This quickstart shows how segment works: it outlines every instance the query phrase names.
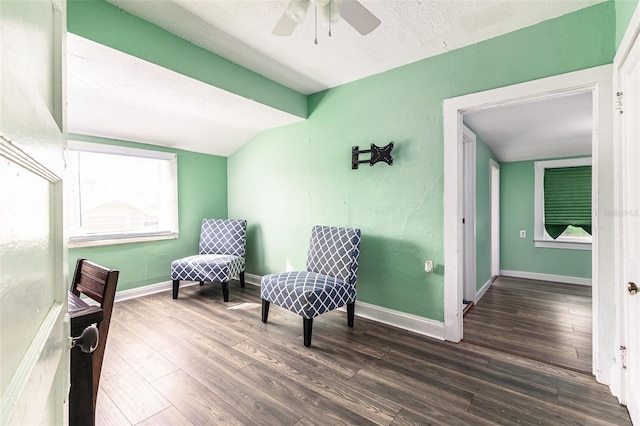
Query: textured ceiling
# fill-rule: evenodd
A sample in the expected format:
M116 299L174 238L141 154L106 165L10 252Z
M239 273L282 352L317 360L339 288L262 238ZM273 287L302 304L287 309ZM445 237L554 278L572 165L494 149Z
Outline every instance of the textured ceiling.
M73 133L147 143L205 153L228 156L256 135L264 130L289 124L303 119L212 86L75 35L67 34L67 70L68 132Z
M465 114L463 122L491 147L498 160L503 162L566 157L580 155L591 155L592 139L592 94L588 92L579 94L559 96L554 98L491 109Z
M272 36L271 31L288 5L287 0L107 0L113 4L193 43L304 94L314 93L500 35L602 2L606 0L493 0L489 1L421 0L360 0L383 23L367 36L362 36L341 19L332 27L333 37L328 37L328 28L319 26L319 44L315 45L313 10L289 37ZM68 111L70 132L136 141L225 156L230 155L260 131L301 120L282 112L106 47L69 34L68 61ZM481 129L481 119L499 126L509 120L479 115L473 124ZM493 136L480 135L491 144Z
M290 37L272 36L271 31L288 5L288 0L108 0L113 4L202 47L304 94L313 93L497 36L602 2L603 0L526 0L489 1L457 0L359 0L383 23L367 36L362 36L341 19L332 29L333 37L328 37L328 28L319 24L318 45L314 44L314 20L312 9Z

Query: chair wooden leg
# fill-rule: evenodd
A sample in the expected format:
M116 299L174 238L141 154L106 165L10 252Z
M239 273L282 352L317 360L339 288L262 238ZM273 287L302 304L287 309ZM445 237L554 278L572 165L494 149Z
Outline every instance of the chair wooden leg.
M312 328L313 320L312 318L308 319L307 318L303 318L303 326L304 344L306 347L310 347L311 345Z
M355 303L348 303L347 306L347 317L348 325L349 327L353 327L354 323L355 305Z
M173 299L177 299L178 295L179 288L179 284L180 280L173 280L173 295L172 293Z
M224 302L228 302L229 300L229 291L228 282L223 282L222 285L223 294L223 298Z
M245 288L245 273L243 270L239 275L241 288Z
M263 323L267 323L269 310L270 304L270 302L264 299L262 299L262 321Z

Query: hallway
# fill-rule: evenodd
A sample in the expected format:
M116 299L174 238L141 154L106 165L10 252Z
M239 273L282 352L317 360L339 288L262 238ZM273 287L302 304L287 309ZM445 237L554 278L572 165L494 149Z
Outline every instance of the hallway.
M543 362L590 374L592 370L592 310L591 287L507 277L499 277L479 302L464 316L464 341Z

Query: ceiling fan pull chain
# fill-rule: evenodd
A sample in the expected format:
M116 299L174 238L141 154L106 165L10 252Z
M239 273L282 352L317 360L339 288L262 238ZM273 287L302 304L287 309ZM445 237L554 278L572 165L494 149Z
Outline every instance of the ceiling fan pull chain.
M328 34L330 38L332 36L331 29L332 19L331 6L333 2L333 0L330 0L328 6L329 12L328 17L329 15L329 30Z
M314 7L315 13L315 38L314 42L317 46L318 42L317 31L317 6Z

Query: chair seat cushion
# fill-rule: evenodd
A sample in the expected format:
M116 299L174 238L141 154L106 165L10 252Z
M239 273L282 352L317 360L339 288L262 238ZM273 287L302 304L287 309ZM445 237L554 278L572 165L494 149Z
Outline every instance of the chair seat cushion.
M347 304L355 302L356 294L355 286L337 278L313 272L303 271L296 271L276 274L264 275L261 281L261 298L309 319Z
M243 257L233 255L213 254L207 254L205 255L196 255L187 257L173 261L171 265L171 276L172 280L184 280L214 282L227 282L244 270L245 260Z

